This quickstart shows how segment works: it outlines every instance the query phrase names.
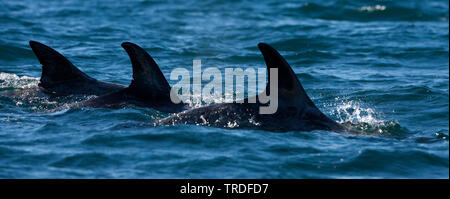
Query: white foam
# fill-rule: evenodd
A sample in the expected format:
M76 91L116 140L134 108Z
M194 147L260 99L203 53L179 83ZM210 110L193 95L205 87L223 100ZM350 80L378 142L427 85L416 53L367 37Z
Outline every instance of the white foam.
M336 109L332 110L331 113L339 118L339 122L341 123L350 122L355 124L362 123L366 123L372 125L377 125L384 122L383 120L377 118L377 114L374 108L367 107L363 107L360 102L351 101L347 101L349 102L344 102L341 104L337 105Z
M386 8L386 6L382 5L376 5L374 6L365 6L358 8L359 11L364 12L369 12L380 11L384 11Z
M26 76L19 76L15 74L1 72L0 75L0 89L4 88L8 88L21 89L34 87L38 85L39 79L39 78L32 77Z

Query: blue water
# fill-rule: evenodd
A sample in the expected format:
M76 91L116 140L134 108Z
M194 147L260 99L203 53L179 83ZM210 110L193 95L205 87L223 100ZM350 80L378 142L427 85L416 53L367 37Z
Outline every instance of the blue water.
M371 133L367 135L351 135L322 131L277 133L255 130L222 129L187 125L155 127L148 124L167 115L148 108L130 107L118 110L88 108L66 109L55 112L49 110L65 105L42 96L26 97L0 96L0 178L449 178L449 2L444 0L421 1L417 0L392 1L388 0L333 0L284 2L274 1L227 1L223 0L151 1L139 0L123 2L113 1L34 1L30 0L16 1L0 0L0 91L37 87L42 68L28 45L28 40L36 40L49 45L64 54L80 69L96 79L128 85L131 80L131 65L127 54L120 46L121 42L129 41L142 45L156 60L167 78L175 67L192 68L192 59L201 59L203 67L266 67L256 44L264 41L278 49L291 65L311 98L322 111L338 122Z

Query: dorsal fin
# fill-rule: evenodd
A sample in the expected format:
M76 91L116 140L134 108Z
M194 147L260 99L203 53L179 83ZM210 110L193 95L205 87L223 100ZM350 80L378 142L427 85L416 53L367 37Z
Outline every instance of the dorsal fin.
M306 93L299 80L288 63L286 61L276 50L267 44L263 43L259 43L258 46L264 57L267 67L270 81L270 69L273 68L278 68L278 96L279 106L286 108L282 111L291 110L295 107L300 111L301 117L314 123L319 126L323 126L324 128L331 129L338 131L346 131L347 129L341 125L330 119L318 109ZM270 82L266 85L266 91L269 91Z
M142 100L147 98L153 100L158 99L168 104L172 104L170 97L171 88L156 62L154 60L146 51L139 46L133 43L129 42L124 42L121 46L125 49L129 56L132 64L133 75L133 79L128 89L130 91L135 95L139 96Z
M69 81L78 80L86 80L93 79L81 71L76 67L67 59L62 55L50 47L38 42L34 41L30 41L29 44L42 66L42 73L40 81L40 86L44 87L49 87L55 84Z
M278 94L279 100L293 104L293 103L312 106L317 109L313 102L311 100L306 93L299 80L285 59L273 48L267 44L263 43L259 43L258 46L264 57L266 64L268 72L268 83L265 90L269 93L270 77L270 68L278 68Z

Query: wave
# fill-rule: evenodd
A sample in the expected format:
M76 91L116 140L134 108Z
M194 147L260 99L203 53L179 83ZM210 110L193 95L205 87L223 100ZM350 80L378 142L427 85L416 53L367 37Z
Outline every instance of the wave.
M364 105L360 102L356 101L348 101L346 102L341 102L335 109L331 110L331 115L337 118L338 122L350 129L354 130L361 131L368 135L377 135L393 137L398 138L404 138L413 133L403 127L396 121L384 121L382 113L376 111L375 108Z
M442 158L441 155L434 154L420 150L382 149L366 149L359 152L359 153L356 157L350 158L338 166L340 171L353 170L357 164L358 169L363 173L368 171L372 171L379 172L378 169L383 168L383 172L387 173L390 172L394 173L400 170L404 173L414 173L422 178L425 177L417 173L417 168L427 168L425 167L431 165L434 167L442 167L444 168L449 166L448 159ZM415 167L411 167L412 164Z
M424 2L416 2L410 1L404 2L392 1L380 1L378 5L371 1L367 2L336 1L327 4L325 3L320 4L318 3L307 2L293 10L307 17L329 20L367 21L448 21L449 13L448 5L438 2L435 4L427 4Z
M7 73L0 72L0 92L1 90L20 89L24 89L29 88L36 87L39 81L39 78L32 77L26 76L19 76L15 74Z
M19 60L25 58L33 58L34 55L33 54L27 46L24 46L20 44L6 44L2 42L5 42L0 40L1 44L0 42L0 60L5 61L12 61ZM2 32L2 34L8 35L7 34L9 33Z
M11 105L28 108L34 111L46 111L51 110L58 107L66 106L67 104L76 102L84 99L83 97L73 96L68 96L52 97L47 95L40 91L38 85L40 78L33 77L27 76L19 76L15 74L9 73L0 72L0 100L1 104L6 105Z

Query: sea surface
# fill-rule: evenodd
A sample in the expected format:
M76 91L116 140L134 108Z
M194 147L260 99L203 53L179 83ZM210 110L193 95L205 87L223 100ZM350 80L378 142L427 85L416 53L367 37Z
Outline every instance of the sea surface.
M131 1L38 1L28 0L16 1L0 0L0 178L445 178L449 179L449 2L445 0L369 0L265 1L208 0L160 1L135 0ZM260 130L225 129L192 125L182 125L153 127L150 123L170 115L149 108L129 107L123 109L89 108L57 109L69 103L39 95L1 95L11 90L36 88L41 74L41 66L29 46L28 40L36 40L55 48L91 77L104 81L128 85L132 78L130 59L120 45L127 40L140 45L154 57L167 79L172 70L179 67L192 71L192 60L201 59L203 68L265 67L264 59L257 47L258 42L265 42L277 48L290 64L314 103L329 117L345 125L370 133L364 136L323 131L274 133ZM190 104L197 107L205 104ZM178 81L168 81L173 85Z

